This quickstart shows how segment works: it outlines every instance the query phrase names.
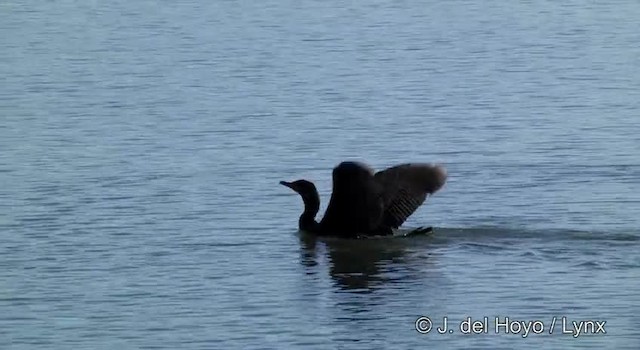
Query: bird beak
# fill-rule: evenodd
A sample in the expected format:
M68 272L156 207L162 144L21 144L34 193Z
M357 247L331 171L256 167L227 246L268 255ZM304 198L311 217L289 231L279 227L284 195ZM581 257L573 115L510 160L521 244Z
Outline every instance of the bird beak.
M292 183L284 181L280 181L281 186L282 185L290 188L293 189L292 184Z

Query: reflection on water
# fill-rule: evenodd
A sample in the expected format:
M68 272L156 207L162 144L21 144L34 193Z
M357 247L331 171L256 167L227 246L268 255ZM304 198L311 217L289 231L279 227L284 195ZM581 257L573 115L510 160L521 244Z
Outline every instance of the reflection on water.
M341 289L359 293L369 293L388 282L392 282L397 278L394 273L401 269L408 268L408 240L400 238L347 239L341 239L315 236L303 232L299 233L301 248L301 264L306 267L313 268L318 265L318 259L326 256L329 274L336 286Z

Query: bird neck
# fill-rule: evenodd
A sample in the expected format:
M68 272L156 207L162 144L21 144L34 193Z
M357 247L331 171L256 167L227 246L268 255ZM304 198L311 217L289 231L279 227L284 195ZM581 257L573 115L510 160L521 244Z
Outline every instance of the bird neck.
M299 219L299 229L303 231L313 232L318 230L318 223L314 220L319 210L320 202L319 196L316 190L312 193L306 193L302 196L304 203L305 208Z

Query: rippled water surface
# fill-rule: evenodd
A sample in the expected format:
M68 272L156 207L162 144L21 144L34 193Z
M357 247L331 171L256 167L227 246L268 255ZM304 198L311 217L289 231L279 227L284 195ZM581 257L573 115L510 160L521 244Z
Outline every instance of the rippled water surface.
M0 6L0 341L7 349L227 349L274 348L361 349L416 348L477 349L547 348L637 349L640 342L640 41L638 1L321 1L67 1L5 1ZM441 162L449 169L449 183L409 219L406 226L433 225L437 229L431 236L353 241L318 239L296 232L301 199L277 182L305 178L315 181L325 206L330 194L331 168L344 159L364 160L378 169L408 161ZM544 334L494 334L494 317L544 322ZM561 318L606 321L606 334L561 335ZM419 316L430 316L437 327L447 315L454 334L418 334L414 323ZM457 325L469 315L474 320L490 317L487 334L463 335ZM553 334L548 333L553 316L559 321Z

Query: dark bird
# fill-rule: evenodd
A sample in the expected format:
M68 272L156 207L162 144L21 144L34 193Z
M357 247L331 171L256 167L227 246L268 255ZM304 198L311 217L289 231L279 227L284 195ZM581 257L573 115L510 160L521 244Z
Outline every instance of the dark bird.
M296 191L303 199L305 208L299 219L299 229L311 233L353 238L363 236L390 235L396 229L423 204L428 195L435 193L445 184L447 176L446 171L442 166L430 164L401 164L376 173L367 165L356 162L343 162L333 169L333 189L330 201L322 220L318 223L315 219L320 207L320 199L315 184L304 179L291 182L282 181L279 183ZM420 229L423 233L428 230Z

